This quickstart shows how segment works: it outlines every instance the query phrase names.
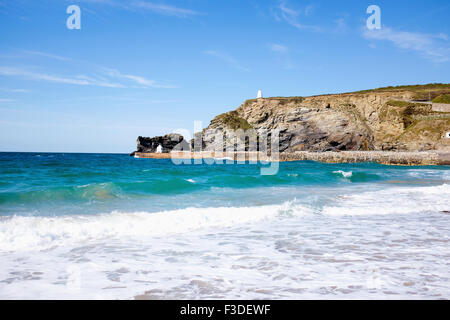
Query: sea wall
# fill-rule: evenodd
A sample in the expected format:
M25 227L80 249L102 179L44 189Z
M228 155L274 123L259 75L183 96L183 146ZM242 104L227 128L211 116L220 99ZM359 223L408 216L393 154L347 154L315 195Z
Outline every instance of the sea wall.
M450 104L438 103L432 103L432 109L433 111L442 112L450 113Z
M163 154L153 153L136 153L135 158L178 159L209 159L213 158L222 160L229 159L244 161L295 161L310 160L331 163L342 163L375 162L390 165L450 165L450 152L439 152L435 151L419 152L398 152L376 151L354 151L332 152L314 152L302 151L286 153L280 153L278 157L271 157L259 152L214 152L204 151L202 152L175 152Z

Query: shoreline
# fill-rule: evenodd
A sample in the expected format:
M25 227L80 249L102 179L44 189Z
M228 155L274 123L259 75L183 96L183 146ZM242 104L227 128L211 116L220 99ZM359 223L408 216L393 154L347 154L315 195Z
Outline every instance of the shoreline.
M194 152L186 151L188 152L177 151L169 153L144 153L136 152L133 157L138 158L165 159L209 159L213 158L219 160L235 159L233 161L277 161L284 162L309 160L327 163L350 163L373 162L388 165L407 165L411 166L432 165L450 165L450 151L436 151L404 152L382 151L353 151L331 152L316 152L302 151L279 154L279 159L273 159L265 154L260 152L216 152L210 151Z

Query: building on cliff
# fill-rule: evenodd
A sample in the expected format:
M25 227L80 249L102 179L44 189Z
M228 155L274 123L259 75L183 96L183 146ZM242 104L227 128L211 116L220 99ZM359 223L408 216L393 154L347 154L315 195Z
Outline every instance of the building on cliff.
M259 98L263 98L262 91L263 90L258 90L257 96L258 100Z

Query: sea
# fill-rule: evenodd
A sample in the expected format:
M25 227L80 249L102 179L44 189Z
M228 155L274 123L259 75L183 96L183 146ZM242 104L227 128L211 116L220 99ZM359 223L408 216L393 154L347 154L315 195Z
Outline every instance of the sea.
M275 175L261 175L261 168L269 164L236 163L222 164L175 164L169 159L137 159L123 154L19 153L0 153L0 299L450 299L450 166L388 166L374 163L330 164L307 161L281 162Z

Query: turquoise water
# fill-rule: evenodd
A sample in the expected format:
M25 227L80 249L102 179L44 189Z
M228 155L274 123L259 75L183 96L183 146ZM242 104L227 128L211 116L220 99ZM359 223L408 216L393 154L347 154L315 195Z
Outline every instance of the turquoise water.
M126 154L0 153L0 298L88 298L125 299L144 294L149 298L216 298L221 299L288 298L450 298L450 279L448 264L450 257L450 166L411 167L388 166L372 163L346 164L328 164L306 161L280 163L278 174L270 176L260 175L261 164L174 165L169 159L133 159Z
M275 175L260 175L261 165L224 164L206 165L175 165L168 159L134 159L127 155L107 154L0 153L0 215L39 215L48 216L55 215L104 213L114 210L145 210L150 212L194 206L198 207L254 205L269 204L288 199L283 192L278 193L274 190L267 192L267 188L307 189L316 188L362 186L372 184L392 183L415 184L419 183L438 184L445 182L450 171L448 167L399 167L385 166L373 163L353 164L327 164L308 161L280 163L279 173ZM264 193L263 197L249 197L245 195L256 190ZM345 176L345 172L351 172L351 176Z

